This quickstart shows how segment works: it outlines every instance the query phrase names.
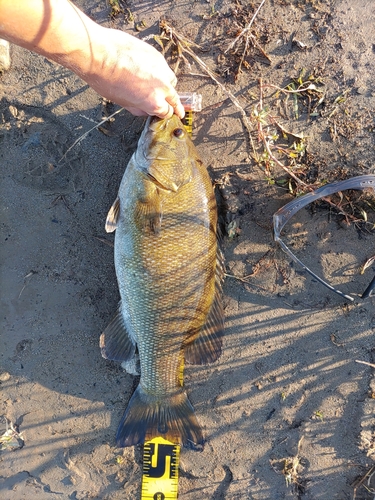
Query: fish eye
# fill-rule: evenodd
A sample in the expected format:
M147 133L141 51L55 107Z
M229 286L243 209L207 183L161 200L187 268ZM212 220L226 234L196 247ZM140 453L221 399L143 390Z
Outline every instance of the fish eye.
M176 128L173 132L173 135L178 138L182 138L184 135L184 130L180 128Z

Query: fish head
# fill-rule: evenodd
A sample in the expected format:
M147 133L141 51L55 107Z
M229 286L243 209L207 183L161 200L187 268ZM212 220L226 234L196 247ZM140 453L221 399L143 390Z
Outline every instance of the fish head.
M174 114L170 119L162 119L155 117L149 117L138 143L138 147L135 153L135 161L137 166L143 174L150 178L159 188L169 191L177 192L180 187L190 182L194 174L195 165L197 158L196 150L191 140L180 119Z

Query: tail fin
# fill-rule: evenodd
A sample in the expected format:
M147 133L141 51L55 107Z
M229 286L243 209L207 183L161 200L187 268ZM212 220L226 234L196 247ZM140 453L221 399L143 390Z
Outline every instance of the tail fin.
M192 406L185 393L182 389L178 389L172 396L162 399L149 395L139 386L138 386L129 402L128 406L119 425L116 437L117 447L126 447L135 445L149 440L157 436L161 436L170 441L176 444L203 444L203 435Z

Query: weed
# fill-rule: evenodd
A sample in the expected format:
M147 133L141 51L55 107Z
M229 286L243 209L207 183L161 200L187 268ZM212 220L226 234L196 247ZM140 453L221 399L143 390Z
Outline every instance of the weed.
M314 416L318 418L319 420L323 422L324 420L324 416L322 411L320 410L318 410L314 412Z
M285 391L283 391L280 396L282 401L285 401L286 397L287 399L288 393Z
M278 473L280 474L280 471L284 475L285 481L287 486L295 488L298 492L303 492L304 488L302 484L299 476L302 466L300 455L300 451L303 440L303 435L299 440L297 446L297 451L296 455L280 459L281 460L272 460L271 463L272 468Z
M108 3L110 7L110 17L114 19L115 18L122 14L124 15L124 20L128 23L134 22L134 17L131 11L126 5L126 0L108 0Z

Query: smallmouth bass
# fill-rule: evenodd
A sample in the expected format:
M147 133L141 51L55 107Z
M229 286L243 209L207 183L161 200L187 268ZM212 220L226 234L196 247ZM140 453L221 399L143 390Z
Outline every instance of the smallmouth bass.
M203 434L192 407L182 386L182 372L184 363L203 364L215 361L220 356L224 323L222 300L222 282L224 274L223 258L218 239L216 200L209 175L179 118L175 115L170 119L148 118L135 152L129 162L120 185L118 195L107 216L106 227L107 233L116 230L114 259L121 300L117 313L99 339L103 358L120 361L130 361L138 348L141 374L139 385L130 400L118 429L116 439L118 447L132 446L159 436L178 444L203 444Z

